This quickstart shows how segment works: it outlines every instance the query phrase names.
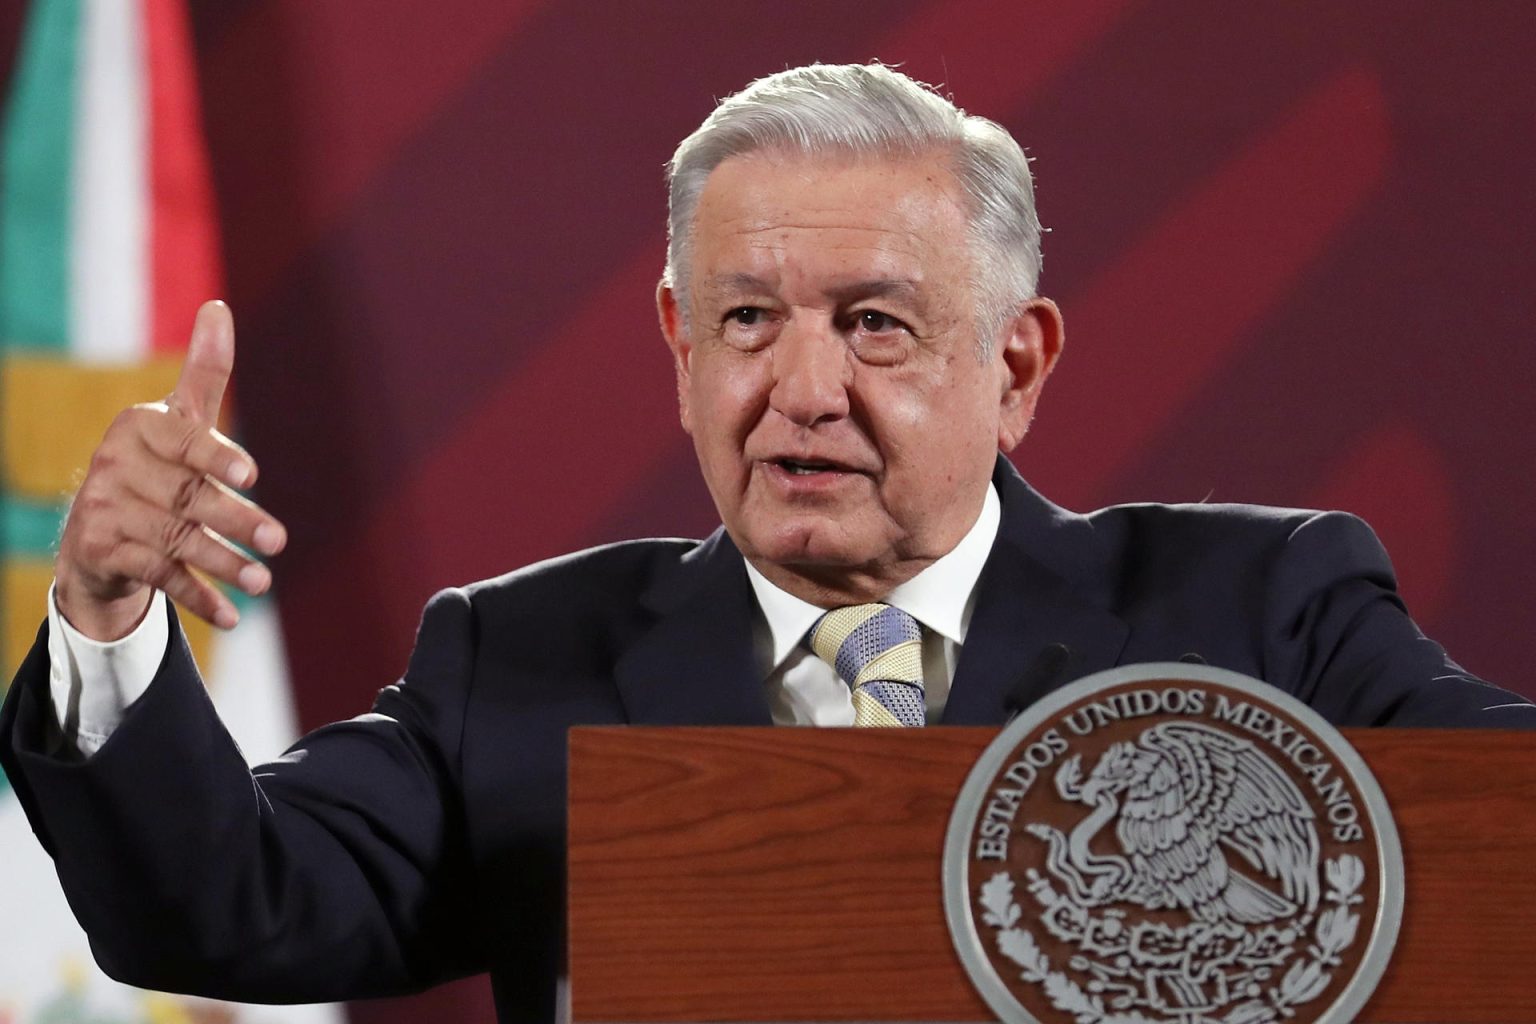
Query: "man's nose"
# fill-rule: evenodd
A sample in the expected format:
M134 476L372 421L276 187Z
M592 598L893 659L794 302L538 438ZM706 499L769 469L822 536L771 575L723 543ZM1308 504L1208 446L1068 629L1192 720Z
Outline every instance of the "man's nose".
M770 398L770 407L799 426L811 426L819 422L845 417L849 411L848 387L851 379L851 368L848 349L843 339L830 323L789 323L772 346L774 385Z

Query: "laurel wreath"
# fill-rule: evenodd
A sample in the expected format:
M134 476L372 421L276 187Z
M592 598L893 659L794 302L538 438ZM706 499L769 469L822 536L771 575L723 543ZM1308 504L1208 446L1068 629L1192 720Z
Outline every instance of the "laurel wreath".
M1266 990L1264 999L1252 999L1233 1008L1222 1020L1222 1024L1268 1024L1293 1014L1295 1007L1313 1000L1327 988L1344 952L1356 940L1361 916L1350 909L1364 901L1358 891L1366 875L1360 858L1346 854L1326 861L1327 901L1333 905L1318 917L1306 958L1294 962L1276 987ZM1021 979L1042 986L1053 1008L1072 1015L1076 1024L1159 1024L1138 1012L1113 1012L1106 1009L1101 997L1087 993L1065 972L1056 970L1031 933L1016 926L1024 913L1014 898L1014 880L1004 871L998 871L982 886L979 899L983 922L995 929L998 952L1021 968Z

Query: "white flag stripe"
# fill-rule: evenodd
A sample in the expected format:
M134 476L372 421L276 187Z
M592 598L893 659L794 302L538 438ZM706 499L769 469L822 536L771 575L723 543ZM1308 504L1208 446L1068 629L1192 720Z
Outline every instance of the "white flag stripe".
M243 605L239 627L218 636L209 657L210 664L201 667L216 709L250 764L272 760L296 739L296 717L277 607L271 599L263 599Z
M115 0L84 0L81 7L80 46L78 53L70 261L71 356L80 361L98 364L138 363L149 354L150 292L147 177L148 140L145 52L139 4Z

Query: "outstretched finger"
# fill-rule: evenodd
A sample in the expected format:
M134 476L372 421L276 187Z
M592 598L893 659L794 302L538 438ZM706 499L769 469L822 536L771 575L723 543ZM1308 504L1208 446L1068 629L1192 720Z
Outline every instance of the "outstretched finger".
M201 423L211 425L216 422L226 386L233 370L235 349L234 328L231 312L225 302L214 300L203 304L198 311L183 366L175 388L167 403L172 409Z
M124 541L116 555L131 576L147 581L154 588L162 591L188 611L220 628L231 629L239 622L239 615L233 603L210 582L197 576L183 564L138 541Z
M150 507L203 525L217 533L264 555L276 554L285 543L286 531L281 522L254 503L209 475L166 464L157 460L149 460L126 483L127 487Z
M255 481L257 470L255 462L244 449L214 428L177 417L161 415L140 417L134 427L143 445L157 458L174 466L188 468L212 477L237 488L246 488Z
M146 547L205 576L236 586L252 596L259 596L271 586L271 571L208 526L134 499L130 499L123 504L127 515L121 532L125 542ZM144 579L153 585L158 585L155 580Z

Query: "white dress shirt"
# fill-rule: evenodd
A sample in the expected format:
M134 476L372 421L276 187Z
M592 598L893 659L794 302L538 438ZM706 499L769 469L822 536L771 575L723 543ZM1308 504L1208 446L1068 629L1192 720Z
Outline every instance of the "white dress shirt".
M51 702L65 740L87 757L99 750L122 720L127 708L147 690L168 648L169 624L164 595L156 593L143 620L126 637L110 642L95 641L73 628L59 612L52 587L48 599ZM777 588L748 563L747 571L761 613L754 625L755 652L765 680L769 704L775 724L853 725L852 693L831 668L800 642L823 611ZM990 483L977 521L953 550L889 594L884 601L909 613L922 625L926 705L930 723L941 716L972 613L976 585L997 533L1001 502Z

